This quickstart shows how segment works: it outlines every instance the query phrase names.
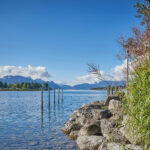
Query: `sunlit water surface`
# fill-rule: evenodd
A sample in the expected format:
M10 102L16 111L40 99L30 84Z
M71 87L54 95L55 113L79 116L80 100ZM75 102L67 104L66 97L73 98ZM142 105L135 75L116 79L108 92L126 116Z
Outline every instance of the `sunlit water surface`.
M33 92L34 91L28 92L19 92L14 91L6 92L0 92L0 150L25 150L23 149L35 150L39 149L46 150L73 150L77 149L75 142L70 140L63 134L61 130L64 125L64 123L68 120L69 116L71 110L76 110L84 104L86 104L96 100L103 100L106 94L106 91L91 91L85 90L87 91L79 90L64 90L63 97L63 104L61 101L61 95L60 97L60 101L58 105L58 95L56 90L55 106L54 103L54 98L53 91L51 91L50 101L51 99L50 110L48 107L48 92L44 92L44 103L43 116L41 110L41 91Z

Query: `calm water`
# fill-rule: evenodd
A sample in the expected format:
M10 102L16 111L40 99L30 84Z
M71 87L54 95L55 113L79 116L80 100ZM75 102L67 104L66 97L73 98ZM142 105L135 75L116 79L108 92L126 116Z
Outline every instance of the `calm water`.
M70 140L63 134L61 130L64 124L68 119L71 110L75 110L84 104L97 100L103 100L107 92L103 91L73 91L65 90L63 97L63 103L58 104L58 100L57 91L56 92L56 103L54 106L53 99L53 91L51 94L51 101L50 110L48 107L48 92L44 92L44 105L43 116L41 110L41 92L32 92L34 91L28 92L0 92L0 150L10 150L37 149L48 150L46 149L53 150L75 150L76 146L75 142Z

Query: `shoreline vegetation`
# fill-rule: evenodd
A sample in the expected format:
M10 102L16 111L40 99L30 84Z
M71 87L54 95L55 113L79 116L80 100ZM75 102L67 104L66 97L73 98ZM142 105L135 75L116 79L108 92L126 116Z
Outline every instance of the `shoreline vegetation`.
M6 89L7 88L3 89L0 89L0 91L41 91L41 87L40 89L8 89L10 88ZM45 88L44 91L47 91Z
M105 90L112 89L116 91L117 91L121 89L125 89L125 86L112 86L108 85L107 87L97 87L89 89L91 90Z
M46 81L44 84L36 83L32 83L24 82L20 83L8 84L6 82L4 83L0 81L0 91L40 91L41 89L46 90L48 90L48 84Z

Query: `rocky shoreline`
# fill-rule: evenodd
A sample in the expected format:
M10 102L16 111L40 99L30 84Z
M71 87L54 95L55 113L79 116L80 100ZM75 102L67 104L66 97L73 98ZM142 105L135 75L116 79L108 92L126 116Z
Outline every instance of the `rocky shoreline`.
M144 150L144 147L137 144L134 140L135 139L133 134L132 133L131 129L127 128L126 123L125 124L127 116L123 115L120 98L117 96L107 96L105 100L106 101L99 101L93 102L87 105L83 105L82 107L75 111L70 114L69 121L65 123L65 124L62 130L67 136L69 139L76 140L76 143L79 150L125 150L123 149L130 150Z

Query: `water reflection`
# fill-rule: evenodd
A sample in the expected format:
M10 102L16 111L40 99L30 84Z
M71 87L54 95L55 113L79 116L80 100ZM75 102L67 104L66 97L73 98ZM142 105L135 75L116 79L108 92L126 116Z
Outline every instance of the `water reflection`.
M61 103L63 103L63 89L61 89Z
M48 116L49 126L50 124L50 107L48 107Z
M59 101L60 93L60 89L58 87L58 103L59 105Z
M41 108L41 128L43 128L43 110Z
M49 99L48 105L49 110L50 108L50 87L48 90L48 101Z
M54 119L56 116L56 105L54 103L54 107L52 108L54 108L53 113L54 111Z
M41 89L41 128L43 128L43 89Z

